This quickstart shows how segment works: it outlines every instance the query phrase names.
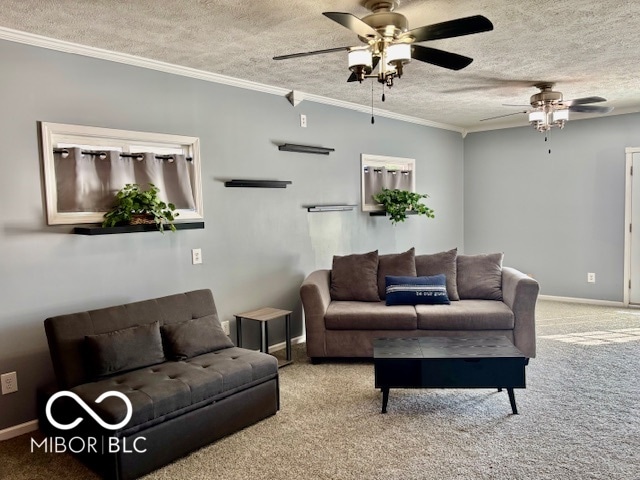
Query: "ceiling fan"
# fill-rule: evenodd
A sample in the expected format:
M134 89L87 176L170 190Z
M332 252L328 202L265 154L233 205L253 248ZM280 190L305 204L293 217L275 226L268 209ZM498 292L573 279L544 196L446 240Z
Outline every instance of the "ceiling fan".
M541 91L529 97L531 109L483 119L480 121L492 120L509 116L521 114L528 114L529 121L534 128L540 132L547 132L553 127L563 128L565 124L569 119L569 112L590 113L605 114L612 111L614 107L606 106L589 105L595 103L605 102L607 99L597 96L583 97L570 100L563 100L563 96L561 92L553 91L554 83L545 82L533 85ZM528 107L529 105L505 105L506 106L524 106Z
M374 78L387 87L393 86L394 78L402 77L404 65L413 59L453 70L459 70L469 65L474 59L446 51L415 44L421 42L462 36L493 30L493 24L485 16L477 15L425 26L409 30L406 16L393 11L399 5L397 0L367 0L364 5L372 13L360 19L349 13L333 12L322 12L325 16L357 34L364 46L347 46L285 55L273 57L274 61L342 51L348 51L348 65L352 72L347 82L357 81L361 83L366 78ZM371 73L379 66L377 75Z

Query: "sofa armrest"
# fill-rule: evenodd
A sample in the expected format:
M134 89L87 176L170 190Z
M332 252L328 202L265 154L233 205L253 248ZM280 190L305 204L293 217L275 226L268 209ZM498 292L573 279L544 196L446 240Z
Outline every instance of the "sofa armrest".
M326 357L325 340L325 328L324 317L331 301L330 292L330 270L318 270L311 273L303 282L300 288L300 294L304 311L305 321L307 353L309 357Z
M535 308L539 291L539 285L537 281L521 272L513 268L507 267L503 267L502 274L502 284L503 302L514 312L514 342L516 347L522 351L524 355L531 358L535 357L536 353L535 318Z

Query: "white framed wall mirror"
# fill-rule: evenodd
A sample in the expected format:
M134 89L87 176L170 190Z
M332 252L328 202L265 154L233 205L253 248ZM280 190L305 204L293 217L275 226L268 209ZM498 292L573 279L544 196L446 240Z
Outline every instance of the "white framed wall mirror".
M41 122L43 165L47 219L49 225L68 224L101 223L104 215L112 206L117 192L128 183L137 183L145 190L150 182L160 189L159 197L167 203L174 203L179 214L177 221L203 220L203 208L199 138L186 136L122 130L55 123Z
M373 200L373 196L381 192L383 188L407 190L415 193L415 159L365 154L361 154L361 184L362 200L361 198L362 211L379 211L384 210L382 206Z

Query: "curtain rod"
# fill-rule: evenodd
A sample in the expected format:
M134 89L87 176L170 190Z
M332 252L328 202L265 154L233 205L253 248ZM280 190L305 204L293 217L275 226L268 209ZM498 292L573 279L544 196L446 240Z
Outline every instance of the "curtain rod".
M103 157L106 158L108 152L97 150L81 150L81 153L84 154ZM143 154L138 153L136 154L119 153L119 157L134 158L139 160L143 160ZM53 151L55 153L59 153L64 155L68 155L69 153L68 149L64 148L54 148ZM155 158L165 160L169 160L173 158L173 155L168 154L166 155L155 155ZM193 161L192 157L184 157L188 161Z

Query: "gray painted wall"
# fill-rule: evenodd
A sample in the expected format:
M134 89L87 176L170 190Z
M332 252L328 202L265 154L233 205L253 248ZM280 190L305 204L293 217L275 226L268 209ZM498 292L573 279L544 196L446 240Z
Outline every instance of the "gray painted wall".
M569 122L562 131L553 130L549 142L545 143L544 135L529 127L474 133L465 138L464 186L465 246L467 253L501 251L505 252L505 263L532 275L541 282L541 294L602 300L623 301L623 289L625 172L625 147L640 146L640 113ZM596 284L587 283L587 272L596 272Z
M0 119L0 305L0 373L18 371L19 392L0 397L0 430L35 419L35 389L53 379L42 321L49 316L97 308L200 288L212 288L222 320L232 320L235 313L267 305L295 310L293 335L302 334L301 309L297 290L304 277L314 269L330 267L332 255L378 250L382 253L402 251L414 245L421 254L463 246L463 139L456 133L380 118L372 127L366 114L304 101L294 109L285 98L84 57L0 41L0 103L4 112ZM43 121L196 136L201 142L206 229L164 234L148 233L87 237L71 235L69 227L49 227L45 222L37 121ZM371 217L359 211L336 213L306 213L303 204L360 203L360 153L409 157L417 160L417 191L432 195L427 204L436 210L436 220L411 217L405 224L393 227L386 218ZM231 178L258 178L292 180L288 189L226 189L221 181ZM284 142L330 146L337 150L328 157L282 152L274 145ZM204 265L191 266L190 249L201 247ZM247 324L245 331L247 345L257 348L257 331ZM308 129L299 128L299 113L308 115ZM283 339L274 332L273 341Z

